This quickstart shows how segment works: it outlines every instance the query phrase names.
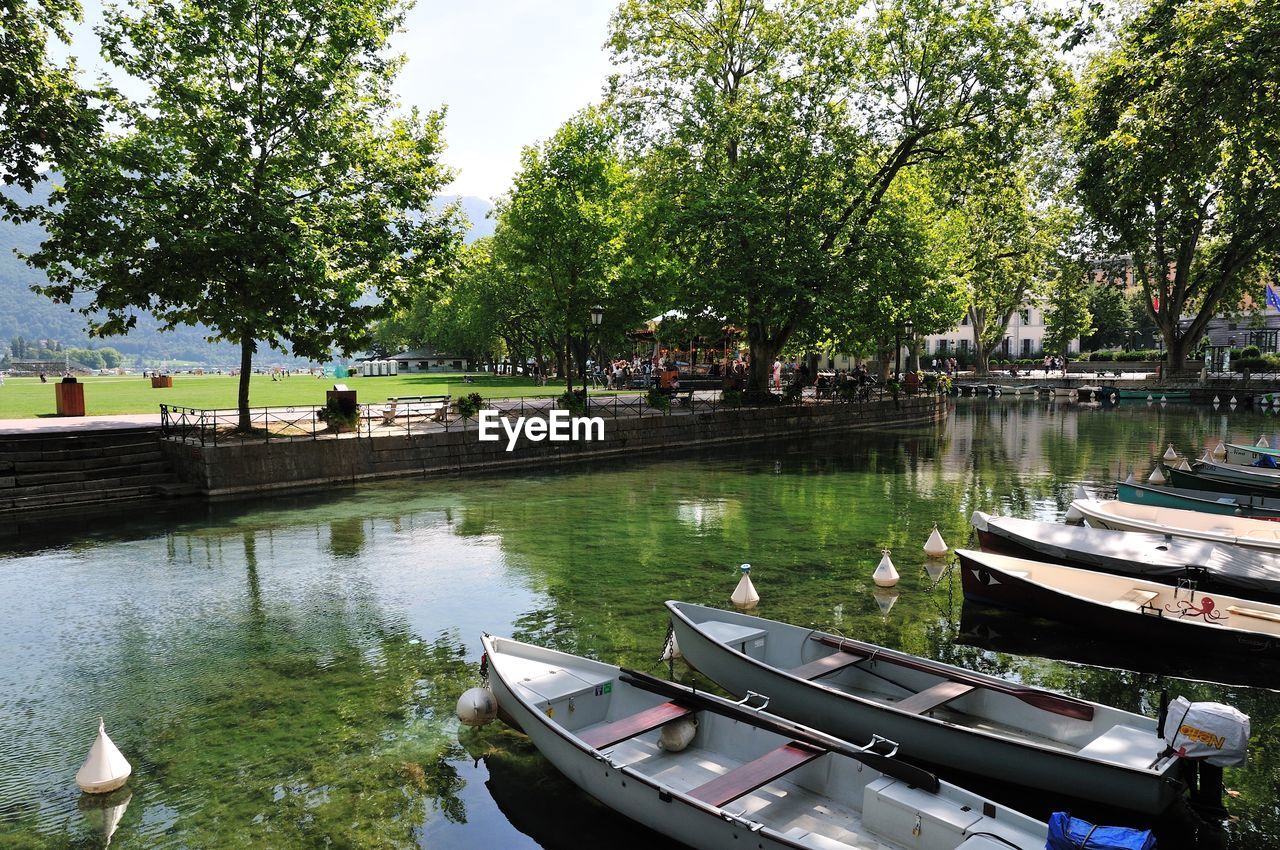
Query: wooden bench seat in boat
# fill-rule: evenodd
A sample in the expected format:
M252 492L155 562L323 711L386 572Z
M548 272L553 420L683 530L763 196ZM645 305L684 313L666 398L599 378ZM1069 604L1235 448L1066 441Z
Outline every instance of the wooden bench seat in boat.
M1150 591L1137 588L1132 588L1110 603L1110 607L1136 612L1149 603L1159 595L1159 591Z
M579 737L592 748L600 750L660 727L671 721L693 713L691 709L673 702L666 702L653 707L602 725L577 733Z
M1274 622L1280 622L1280 614L1273 612L1241 606L1228 606L1227 610L1230 614L1240 616L1249 617L1266 620Z
M791 742L767 753L689 791L689 795L710 805L720 807L761 787L770 783L814 759L825 754L824 750L795 741Z
M893 704L895 709L913 714L921 714L939 707L974 690L973 686L965 683L950 681L942 681L926 689Z
M864 660L868 656L839 651L787 671L792 675L807 680L812 680L835 672Z

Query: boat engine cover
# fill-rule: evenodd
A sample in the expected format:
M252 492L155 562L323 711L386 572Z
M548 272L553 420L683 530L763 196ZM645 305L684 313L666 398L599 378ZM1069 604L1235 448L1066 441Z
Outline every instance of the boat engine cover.
M1165 740L1174 751L1184 758L1201 759L1212 765L1225 767L1244 765L1250 732L1249 716L1228 705L1211 702L1191 702L1180 695L1169 704L1165 724Z

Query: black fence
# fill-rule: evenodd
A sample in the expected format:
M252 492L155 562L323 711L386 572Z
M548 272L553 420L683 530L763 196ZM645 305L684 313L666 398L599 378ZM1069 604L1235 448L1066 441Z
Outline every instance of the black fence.
M162 437L169 439L210 446L299 439L332 439L344 436L365 438L477 429L482 412L495 410L499 417L547 417L554 410L564 410L558 398L549 397L485 399L483 410L465 415L458 411L456 402L386 402L360 405L354 420L332 423L326 420L325 406L300 406L249 408L248 417L249 431L241 431L239 411L231 409L203 409L160 404ZM730 393L727 400L721 391L681 390L651 401L648 394L587 395L586 408L579 415L619 418L640 418L671 415L712 414L727 410L791 404L815 406L876 404L895 395L890 388L867 383L838 389L825 387L788 388L771 403L762 405L743 402L740 396ZM914 395L930 395L922 390Z

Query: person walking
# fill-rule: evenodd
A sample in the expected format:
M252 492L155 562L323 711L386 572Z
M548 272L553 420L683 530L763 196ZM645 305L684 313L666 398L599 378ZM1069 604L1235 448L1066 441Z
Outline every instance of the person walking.
M772 369L774 389L780 391L781 389L781 381L782 365L780 359L775 359Z

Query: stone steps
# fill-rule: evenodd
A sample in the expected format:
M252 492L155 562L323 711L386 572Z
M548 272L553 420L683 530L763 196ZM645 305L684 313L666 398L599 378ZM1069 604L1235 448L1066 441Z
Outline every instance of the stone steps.
M0 436L0 516L30 511L70 512L79 509L101 509L153 499L189 495L189 489L182 487L161 449L157 429L132 428L60 434L49 433Z

